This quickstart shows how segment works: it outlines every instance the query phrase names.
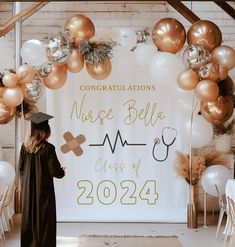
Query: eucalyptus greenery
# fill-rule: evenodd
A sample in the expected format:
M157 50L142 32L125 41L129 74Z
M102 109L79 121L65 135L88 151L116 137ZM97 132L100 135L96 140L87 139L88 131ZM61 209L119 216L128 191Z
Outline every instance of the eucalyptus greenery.
M112 51L113 49L117 44L117 42L113 41L105 41L107 42L99 41L90 42L87 40L85 40L81 42L79 47L78 49L78 53L81 53L84 57L85 62L95 65L102 64L107 57L109 59L113 57Z

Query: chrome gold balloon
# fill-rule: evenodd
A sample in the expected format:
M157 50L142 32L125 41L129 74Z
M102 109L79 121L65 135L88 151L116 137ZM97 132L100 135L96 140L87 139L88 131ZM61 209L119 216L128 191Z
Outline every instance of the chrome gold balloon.
M78 53L76 48L74 48L72 52L72 54L69 60L67 61L66 66L67 70L72 73L77 73L81 71L84 66L84 59L82 55Z
M53 65L52 68L52 72L47 76L43 78L43 83L44 81L45 86L51 89L57 89L63 86L65 83L67 79L67 70L65 66L66 65Z
M77 14L69 18L65 24L65 30L69 31L69 35L72 41L77 48L78 46L81 41L90 39L91 37L95 35L95 27L92 21L87 17L83 15Z
M6 87L11 88L16 86L18 82L18 78L19 79L15 73L6 73L3 77L2 82Z
M13 107L7 106L3 103L3 99L1 97L0 99L0 124L5 124L9 122L14 118L16 110L16 107Z
M107 57L102 64L95 65L87 63L86 62L86 67L87 71L91 77L92 77L97 80L101 80L106 78L110 75L112 68L112 66L110 61Z
M218 97L219 93L219 88L216 82L215 82L211 80L201 80L197 85L195 89L195 93L196 95L200 100L209 102L210 101L216 101Z
M212 62L217 63L217 64L225 66L228 70L230 70L235 67L235 50L231 47L224 45L218 47L212 51L212 55L211 56Z
M35 76L36 72L36 71L32 66L25 64L21 66L20 66L16 73L17 77L18 75L19 80L19 84L25 84L31 82Z
M157 22L154 27L152 31L152 38L155 44L160 51L169 52L174 54L181 50L185 42L186 38L186 32L183 26L180 22L173 18L164 18Z
M222 34L218 26L214 23L210 21L206 20L199 20L192 24L187 33L187 41L189 45L196 44L201 45L211 52L222 43Z
M198 82L199 81L197 72L196 72L191 69L189 69L182 71L178 76L177 81L180 88L184 90L191 90L195 88Z
M231 116L233 112L233 102L230 96L219 96L217 100L213 102L208 102L202 101L201 104L201 108L200 110L203 117L210 123L217 125L221 124L227 121Z
M2 97L3 103L4 104L11 107L15 107L22 103L24 97L22 89L18 86L17 86L13 88L6 88L5 92L4 92Z

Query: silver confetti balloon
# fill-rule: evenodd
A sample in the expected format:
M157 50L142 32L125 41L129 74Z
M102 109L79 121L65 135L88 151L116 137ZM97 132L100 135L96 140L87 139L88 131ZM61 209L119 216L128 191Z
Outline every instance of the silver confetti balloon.
M58 64L65 64L69 59L72 53L72 44L68 37L66 33L62 34L56 34L51 36L48 40L45 46L46 48L46 53L48 58L50 62Z
M191 68L192 69L198 69L206 64L210 62L210 52L202 46L200 45L195 44L187 46L182 55L184 64L187 69Z
M25 84L25 92L24 90L25 101L26 101L31 104L36 104L38 101L41 95L42 91L43 83L41 78L37 76L31 81L33 82Z
M52 64L50 63L47 63L43 64L40 66L35 69L37 69L37 73L42 77L45 77L49 75L52 71Z

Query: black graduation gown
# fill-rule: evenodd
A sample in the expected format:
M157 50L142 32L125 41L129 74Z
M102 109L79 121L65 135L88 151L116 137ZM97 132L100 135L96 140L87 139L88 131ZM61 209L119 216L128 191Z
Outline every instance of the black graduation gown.
M53 177L60 178L64 177L64 172L56 156L55 147L51 144L45 141L45 146L39 150L36 154L27 152L24 145L22 144L19 161L19 166L22 182L22 215L21 238L21 247L56 247L56 208Z

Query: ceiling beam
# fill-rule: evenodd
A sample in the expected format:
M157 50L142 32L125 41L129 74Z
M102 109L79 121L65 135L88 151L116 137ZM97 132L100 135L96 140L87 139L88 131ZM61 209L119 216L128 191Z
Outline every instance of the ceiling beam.
M23 21L30 17L31 16L36 12L49 3L46 1L43 2L38 2L33 4L29 7L23 10L2 25L0 27L0 37L4 36L6 34L14 28L16 22L20 20Z
M234 19L235 19L235 9L224 0L214 0L213 2L216 4L222 9L229 15Z
M167 1L169 5L170 5L174 8L191 23L193 23L201 19L196 15L187 7L179 0L169 0Z

